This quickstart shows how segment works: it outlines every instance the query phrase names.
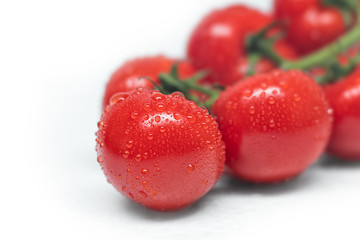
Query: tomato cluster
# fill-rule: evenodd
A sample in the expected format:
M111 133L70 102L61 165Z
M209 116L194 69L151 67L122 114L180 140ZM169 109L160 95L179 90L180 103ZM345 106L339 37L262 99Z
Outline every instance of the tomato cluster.
M356 0L274 0L274 14L266 14L242 5L235 5L213 11L203 18L189 38L186 60L171 59L161 55L130 60L117 69L107 84L103 100L103 113L98 124L97 145L98 160L109 182L126 197L154 210L177 210L192 204L203 196L216 184L226 164L233 176L248 181L258 183L278 183L295 177L307 169L325 151L345 160L360 161L360 3Z

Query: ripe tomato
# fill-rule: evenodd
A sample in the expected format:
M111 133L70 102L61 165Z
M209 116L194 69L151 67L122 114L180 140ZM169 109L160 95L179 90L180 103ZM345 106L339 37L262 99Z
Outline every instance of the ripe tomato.
M97 142L98 161L101 165L108 180L117 190L127 197L147 207L158 210L174 210L182 208L196 201L209 191L215 184L223 170L225 159L225 148L215 119L209 115L207 110L199 107L193 102L184 99L182 93L174 93L170 95L164 95L156 91L145 89L141 89L126 93L118 93L111 98L111 105L107 107L98 125Z
M344 34L346 30L346 26L345 22L341 13L338 9L334 8L311 8L306 11L301 15L297 18L292 19L289 24L287 35L288 41L302 54L307 54L312 52L335 40L343 34Z
M264 14L256 10L251 9L241 5L236 5L214 11L207 15L194 30L190 38L188 45L188 57L193 61L194 65L197 69L206 69L210 71L207 81L211 83L218 83L225 86L231 85L240 79L244 77L244 69L247 70L247 64L245 44L245 40L247 36L260 30L273 21L272 17ZM281 52L279 54L285 57L296 55L293 49L285 42L279 44L282 45L288 45L286 48L280 46ZM260 62L256 68L264 69L268 69L269 62L264 63Z
M166 58L165 56L159 56L138 58L127 62L120 67L114 72L106 86L105 93L103 100L103 109L109 104L109 100L115 93L122 92L127 92L135 89L139 87L150 88L154 88L153 84L149 81L145 79L138 79L145 76L151 79L156 83L159 84L159 79L158 77L160 73L167 73L170 71L171 67L177 60ZM192 76L195 72L194 68L189 62L185 61L180 61L178 66L179 76L182 78L186 78Z
M239 82L233 86L227 88L215 103L212 109L218 121L226 147L227 163L234 175L245 180L256 182L279 182L293 177L299 174L315 161L326 147L330 135L331 125L331 117L328 104L323 91L312 78L297 70L291 71L275 71L265 74L259 74Z
M328 100L334 111L334 121L333 130L328 149L329 152L344 159L353 160L360 160L360 65L358 65L357 69L352 73L340 81L325 87L325 92Z
M275 0L274 3L274 7L275 17L280 20L284 20L288 22L300 16L306 11L311 8L316 8L320 7L320 0Z

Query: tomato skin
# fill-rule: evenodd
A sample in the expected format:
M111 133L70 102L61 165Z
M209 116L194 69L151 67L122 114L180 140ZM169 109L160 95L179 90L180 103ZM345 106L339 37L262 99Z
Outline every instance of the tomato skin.
M187 54L197 69L206 69L211 71L207 81L211 83L218 83L225 86L231 85L240 79L244 77L244 65L246 69L247 60L246 57L245 40L247 36L258 31L272 22L273 18L256 10L251 9L241 5L234 5L226 8L213 11L204 18L195 29L192 34L188 43L188 49Z
M275 0L274 3L274 7L275 17L280 20L290 21L293 19L297 18L310 8L316 8L320 7L320 1L318 0Z
M166 56L158 55L160 56L148 57L144 57L135 59L128 61L118 68L113 74L108 82L106 86L105 92L103 100L103 110L109 104L109 100L115 93L122 92L128 92L140 87L147 88L154 88L153 84L148 80L144 79L139 80L139 78L145 76L151 79L156 83L159 84L159 77L158 79L160 73L168 73L175 62L179 62L178 69L180 77L185 78L189 77L195 74L195 70L191 63L187 61L179 61L165 57Z
M329 105L325 98L325 94L312 78L297 70L291 71L275 71L265 74L259 74L239 82L233 86L227 88L215 103L212 109L216 117L226 145L227 164L234 175L248 181L263 183L279 182L294 177L302 172L318 158L325 148L329 139L332 119L329 109Z
M345 33L346 29L346 25L344 21L343 17L341 13L338 9L334 8L312 8L309 9L297 18L295 18L290 22L288 27L287 38L290 43L297 49L299 53L303 54L307 54L318 49L335 40Z
M358 65L357 69L349 75L340 81L325 87L325 92L328 100L334 112L334 124L332 134L328 148L330 153L346 160L360 160L360 65Z
M223 171L225 159L225 146L221 139L221 134L217 127L215 119L209 115L208 111L199 107L194 102L186 101L180 92L165 96L156 91L145 89L140 89L129 93L115 95L112 100L112 105L107 107L98 125L97 142L98 161L108 179L117 190L127 197L149 208L157 210L176 210L184 207L199 199L213 187Z

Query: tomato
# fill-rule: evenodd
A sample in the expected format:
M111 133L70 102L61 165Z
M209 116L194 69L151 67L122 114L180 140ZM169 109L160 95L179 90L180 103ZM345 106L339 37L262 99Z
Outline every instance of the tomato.
M241 5L235 5L226 8L213 11L204 18L195 29L192 34L189 41L187 55L193 62L194 66L198 69L206 69L210 71L207 81L211 83L218 83L225 86L231 85L240 79L244 77L244 69L247 69L247 54L245 46L245 39L250 35L260 30L272 22L273 18L256 10L251 9ZM284 52L279 52L279 54L285 57L296 54L289 45ZM265 68L261 66L266 64L265 69L268 69L269 62L259 64L261 69ZM279 45L288 45L285 41ZM280 49L284 49L282 46Z
M98 160L109 182L120 192L125 196L147 207L158 210L174 210L182 208L196 201L209 191L215 184L223 170L225 159L225 146L221 139L222 136L213 117L209 115L208 111L199 107L193 102L186 100L181 93L174 93L170 95L164 95L156 91L147 89L140 89L127 93L118 93L111 98L111 105L107 107L98 124L97 143Z
M274 7L275 17L280 20L284 20L288 22L300 16L306 11L311 8L316 8L320 7L320 0L275 0L274 3Z
M329 101L334 112L334 123L333 130L328 149L329 152L344 159L353 160L360 160L360 64L355 70L355 71L340 81L325 87L325 91L328 101Z
M146 57L134 59L127 62L121 66L114 72L106 86L105 93L103 100L103 109L109 104L109 100L115 93L122 92L127 92L135 89L139 87L150 88L154 87L150 80L142 79L138 79L145 76L151 79L156 83L159 84L159 77L158 79L160 73L168 73L173 64L178 61L159 55L161 56L150 57ZM180 61L178 69L180 77L185 78L189 77L195 74L195 70L190 62L184 61Z
M318 49L335 40L345 33L346 29L346 24L343 18L342 14L338 9L334 8L312 8L309 9L297 18L294 18L289 24L287 35L288 41L302 54L307 54Z
M241 81L222 92L212 109L217 119L226 147L227 164L235 176L253 182L269 183L283 181L298 175L316 160L326 147L330 136L332 118L329 106L322 89L314 80L298 70L286 71L279 71L263 74L259 74Z

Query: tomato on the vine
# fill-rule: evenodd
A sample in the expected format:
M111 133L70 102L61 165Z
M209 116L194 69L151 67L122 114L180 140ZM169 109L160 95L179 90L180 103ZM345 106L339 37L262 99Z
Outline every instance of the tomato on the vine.
M235 5L222 9L216 10L207 15L198 25L193 32L189 40L187 53L189 58L193 61L194 66L198 69L204 69L209 70L209 76L206 80L211 83L217 83L226 86L231 85L244 77L248 69L248 52L247 54L245 43L248 36L260 30L272 22L273 18L256 10L240 5ZM297 55L291 46L284 41L280 41L275 47L279 54L285 58L293 58ZM255 72L273 68L273 64L269 61L263 59L255 65Z
M340 80L340 81L325 87L325 92L328 100L334 112L334 121L333 130L328 149L329 152L344 159L351 160L360 160L360 65L355 69L351 74Z
M172 65L178 62L178 70L180 78L187 78L195 74L195 70L190 62L186 61L178 61L159 55L160 56L138 58L128 61L118 68L113 74L108 82L106 86L105 93L103 100L103 108L105 108L109 103L110 98L116 93L121 92L127 92L135 89L139 87L148 88L152 89L154 86L152 82L146 79L140 79L141 77L145 77L149 78L157 84L159 84L159 75L162 73L169 73Z
M335 8L329 8L323 9L319 8L311 8L297 18L294 18L289 24L287 32L287 37L290 43L294 45L299 52L303 54L307 54L318 49L327 44L335 40L345 33L346 29L346 25L344 21L343 16L339 10Z
M98 161L101 165L108 180L117 190L127 197L147 207L158 210L174 210L182 208L196 201L209 191L215 184L223 170L225 159L225 147L215 120L206 109L200 108L193 102L186 100L182 94L177 92L169 95L164 95L156 91L148 89L138 89L128 93L117 93L110 99L111 105L107 106L98 124L97 143Z
M285 20L283 21L289 22L296 18L300 16L306 11L311 8L318 8L320 5L320 0L274 0L274 7L275 17L280 20Z
M235 176L253 182L279 182L293 177L299 174L315 161L324 150L329 140L332 120L330 109L324 93L320 86L311 78L300 71L294 70L290 71L275 71L265 74L259 74L239 82L233 86L227 88L215 103L212 109L216 117L226 145L227 164Z

